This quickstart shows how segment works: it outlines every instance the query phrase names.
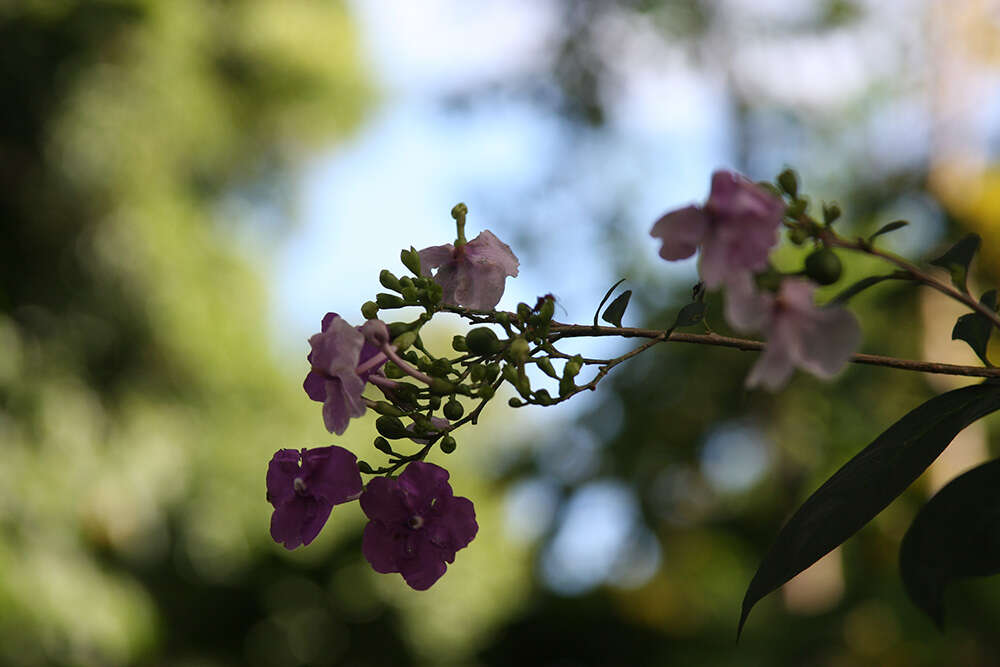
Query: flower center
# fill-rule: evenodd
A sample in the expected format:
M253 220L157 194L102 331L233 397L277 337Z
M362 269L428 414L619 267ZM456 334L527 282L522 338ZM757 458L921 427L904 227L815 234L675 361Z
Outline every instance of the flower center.
M293 481L293 487L296 492L300 494L305 494L307 487L304 481L301 477L295 477Z
M406 524L412 529L416 530L420 528L425 523L422 517L418 515L413 515L415 516L410 517Z

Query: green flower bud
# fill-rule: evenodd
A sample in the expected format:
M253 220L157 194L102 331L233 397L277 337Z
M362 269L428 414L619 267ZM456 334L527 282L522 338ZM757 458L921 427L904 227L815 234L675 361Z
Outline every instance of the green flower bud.
M534 392L533 397L536 402L544 406L552 404L552 399L548 391L544 388Z
M440 378L431 378L431 382L429 386L429 389L432 395L436 395L441 396L455 394L455 385L452 383Z
M528 319L531 313L531 308L525 303L522 302L517 304L517 312L519 319L523 322L527 322Z
M491 399L495 394L495 391L492 385L488 384L485 384L479 388L477 392L477 395L480 399L487 400Z
M558 376L549 358L547 357L542 357L536 360L537 367L550 377L558 379Z
M394 322L389 324L388 325L390 339L394 339L412 328L412 324L404 322Z
M376 449L390 455L394 454L390 444L383 436L379 436L375 438L373 443Z
M430 373L438 377L445 378L452 370L451 364L448 359L440 358L433 361L431 365Z
M797 199L786 207L785 216L792 218L797 218L803 214L808 206L808 202L804 199Z
M452 346L454 350L460 352L464 352L468 351L468 348L465 337L460 335L454 335L452 341Z
M460 202L453 207L451 211L451 215L453 219L458 220L467 216L468 212L468 208L466 204Z
M482 382L486 375L486 368L481 364L473 364L470 368L470 373L471 379L475 382Z
M382 415L376 421L376 428L379 434L388 439L398 439L407 437L412 434L407 431L399 418L388 415Z
M496 321L506 329L510 326L510 318L507 312L500 311L495 313L494 317Z
M404 350L411 346L417 340L418 334L414 331L406 331L392 341L397 350Z
M379 275L379 281L385 288L399 292L401 286L399 280L393 273L386 269L383 269Z
M444 404L443 413L446 418L452 421L460 420L464 413L464 408L460 402L454 399L453 399Z
M446 454L449 454L455 451L457 444L456 440L450 435L445 435L441 440L439 445L442 452Z
M782 190L794 199L797 197L798 187L798 178L796 172L789 168L787 168L778 175L778 183Z
M400 259L404 266L417 276L421 276L421 267L419 253L412 247L408 250L402 250L400 254Z
M414 283L412 279L408 276L404 276L399 279L399 284L401 289L411 288L414 287Z
M416 303L419 299L419 294L416 288L412 287L404 287L402 290L402 298L407 302L412 303Z
M370 301L366 301L361 308L361 312L364 318L368 320L377 318L379 308L376 302Z
M380 415L387 415L397 417L402 417L405 413L394 405L385 401L376 401L372 408Z
M554 299L550 298L543 299L542 305L539 310L539 316L542 322L550 322L554 315Z
M504 380L511 384L516 386L518 380L517 371L515 367L509 364L505 364L502 369L502 375Z
M528 343L524 338L519 336L512 341L509 347L509 357L514 361L523 363L528 357L530 353L530 347Z
M493 383L499 375L501 371L499 364L494 362L489 364L485 366L486 375L486 379L488 382Z
M404 375L403 371L395 364L392 362L387 362L383 367L383 371L388 379L401 379Z
M564 377L572 378L579 374L583 364L582 359L578 354L566 363L564 370Z
M465 339L466 344L470 352L477 355L484 356L492 355L499 351L501 344L497 336L493 330L487 327L478 327L471 330L466 334Z
M378 293L376 296L376 302L379 307L383 309L390 309L403 307L405 304L404 300L400 297L394 294L384 293Z
M436 395L432 395L428 397L427 402L428 407L432 410L438 410L441 406L441 397Z
M824 222L829 226L838 219L839 219L842 213L838 204L832 201L831 203L823 205L823 210Z
M569 394L575 390L576 386L571 377L564 376L560 381L559 386L559 392L561 398Z
M807 276L820 285L829 285L838 281L842 273L842 264L836 254L829 248L821 248L810 254L805 261L805 271Z
M374 474L375 470L366 462L360 459L357 463L357 467L362 474Z
M513 408L521 407L524 403L519 398L513 397L508 400L508 405Z
M810 236L808 231L803 227L797 226L790 229L788 233L788 237L791 242L796 245L801 245L807 241Z

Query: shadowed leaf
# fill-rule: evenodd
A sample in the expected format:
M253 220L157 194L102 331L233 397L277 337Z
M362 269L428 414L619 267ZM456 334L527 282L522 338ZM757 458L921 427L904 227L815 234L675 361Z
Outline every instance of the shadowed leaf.
M958 241L946 252L941 256L931 261L931 264L947 269L950 273L952 282L959 290L966 291L968 268L981 243L981 237L977 234L969 234Z
M917 606L927 613L939 628L943 628L944 618L943 595L948 584L959 579L1000 573L1000 458L979 466L957 477L939 491L918 513L903 539L900 550L900 572L908 595Z
M884 281L899 278L898 274L890 274L888 275L867 277L856 282L846 288L836 295L828 304L832 306L838 305L842 305L861 292L871 287Z
M626 290L612 301L602 315L603 320L617 327L622 327L622 319L629 303L632 294L632 290Z
M974 312L959 317L952 331L952 340L962 340L968 343L973 350L987 366L991 366L986 354L988 344L993 328L992 322L982 314ZM980 303L991 310L996 311L997 290L990 290L982 295Z
M685 305L678 313L672 328L692 326L702 321L706 308L705 302L695 302Z
M859 530L908 487L937 457L963 428L982 417L1000 408L1000 382L988 381L980 384L962 388L937 396L911 411L845 464L805 501L779 533L752 580L744 598L737 636L741 633L745 621L754 604L807 568Z
M879 236L897 230L910 224L906 221L902 220L896 220L885 225L878 229L878 230L868 237L869 243Z

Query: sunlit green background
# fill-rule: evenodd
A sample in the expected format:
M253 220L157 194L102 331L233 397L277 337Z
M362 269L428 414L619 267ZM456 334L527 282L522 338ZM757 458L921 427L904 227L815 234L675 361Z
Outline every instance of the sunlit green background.
M288 0L0 0L0 663L7 665L785 665L999 665L1000 581L959 585L949 599L950 626L943 635L907 603L895 569L898 542L922 499L993 450L988 424L969 428L920 482L852 540L755 608L739 646L733 636L745 585L785 516L840 464L912 406L956 383L866 367L852 368L831 385L800 375L778 396L742 389L751 354L666 345L617 371L579 408L510 412L500 400L452 456L432 455L451 471L456 492L474 499L481 533L430 592L411 592L397 576L375 575L360 557L361 511L339 506L317 542L292 554L270 542L263 479L274 449L329 444L317 406L303 395L302 322L283 323L325 290L379 290L368 250L390 257L421 238L447 241L447 225L392 239L380 231L380 213L412 207L415 219L438 215L403 197L433 191L449 203L467 197L523 259L519 299L550 291L566 295L559 319L587 320L601 294L574 292L627 275L636 298L626 322L666 326L686 297L694 270L662 267L644 230L667 207L701 198L717 161L765 179L790 162L802 171L809 194L842 202L848 231L862 233L898 216L914 221L890 243L919 256L968 229L985 237L975 284L995 284L1000 258L1000 14L987 0L901 2L577 1L482 3L496 19L476 39L508 39L543 30L539 48L509 53L519 65L436 86L409 81L443 139L480 170L470 193L439 190L444 170L411 168L404 181L387 175L355 219L324 221L329 228L364 230L373 246L287 251L307 236L299 191L318 161L372 131L373 120L406 108L383 73L409 71L385 45L407 32L416 62L454 37L478 4L440 1L404 13L391 2ZM948 337L958 309L929 295L897 285L856 299L868 352L971 364L975 357ZM688 105L712 127L705 150L676 138L654 168L620 158L644 147L631 128ZM534 114L522 133L539 140L529 176L471 142L455 128L474 117L488 135L507 107ZM374 461L368 418L335 441ZM328 257L322 280L293 270L321 252ZM390 144L367 162L405 162L407 147ZM417 113L402 134L423 137L429 132ZM794 269L802 252L783 247L778 261ZM848 262L849 279L874 268ZM684 86L655 82L661 68ZM335 177L319 184L346 199ZM331 303L306 314L314 326ZM357 169L348 150L337 169Z

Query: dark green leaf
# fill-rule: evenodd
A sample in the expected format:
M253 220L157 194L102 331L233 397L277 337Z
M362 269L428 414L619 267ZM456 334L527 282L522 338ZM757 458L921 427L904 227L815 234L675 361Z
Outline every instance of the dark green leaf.
M992 322L982 314L974 312L959 317L952 331L952 340L962 340L968 343L973 350L987 366L991 365L986 354L988 344L993 328ZM982 295L980 303L991 310L996 311L997 291L991 290Z
M879 236L899 229L908 225L908 221L900 220L896 220L885 225L868 237L869 243Z
M957 477L939 491L918 513L902 541L900 552L900 572L907 592L913 602L930 616L939 628L943 627L944 617L943 595L949 583L959 579L1000 573L1000 459L983 464Z
M1000 408L1000 382L988 381L983 383L954 390L931 399L904 416L843 466L806 500L781 530L748 587L742 607L738 636L754 604L807 568L859 530L908 487L937 457L963 428L982 417Z
M621 279L609 288L596 309L593 319L594 328L598 326L598 317L604 305L618 286L627 279Z
M691 326L702 321L707 305L703 302L694 302L684 306L679 312L672 328Z
M940 257L929 263L946 269L950 272L952 282L958 289L965 291L969 264L979 248L981 241L979 234L969 234L961 239Z
M627 290L615 298L604 312L602 316L603 320L617 327L621 327L623 317L630 300L632 294L632 290Z
M828 305L842 305L861 292L883 281L896 278L898 277L894 274L879 276L873 276L862 279L847 287L833 298Z

